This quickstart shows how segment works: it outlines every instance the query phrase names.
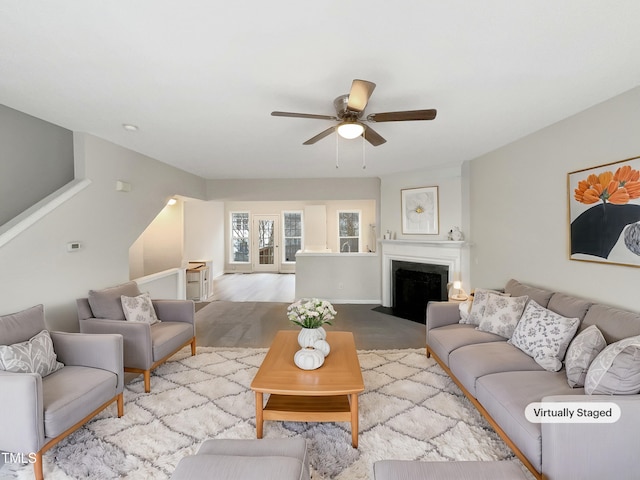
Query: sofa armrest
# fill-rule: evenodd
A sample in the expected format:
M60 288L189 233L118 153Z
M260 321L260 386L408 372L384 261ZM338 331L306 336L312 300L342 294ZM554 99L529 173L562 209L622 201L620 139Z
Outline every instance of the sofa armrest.
M428 302L426 314L426 326L427 332L431 329L448 325L459 323L461 316L460 318L459 302L433 302Z
M195 303L191 300L152 300L153 305L157 315L161 321L180 322L189 323L195 326Z
M82 333L50 332L58 360L67 365L83 366L101 369L112 372L117 375L118 379L117 389L118 393L123 392L124 384L123 348L123 337L119 334L90 334Z
M117 320L90 318L79 321L81 333L104 334L120 334L123 338L124 364L125 368L136 368L144 370L148 369L153 363L153 357L150 325L146 323Z
M613 396L595 395L558 395L543 397L542 402L582 402L586 403L609 402L617 404L621 411L621 418L616 423L542 423L542 471L547 480L576 479L584 480L608 478L628 478L637 472L637 427L640 423L640 395L617 395Z
M0 371L0 412L4 412L0 416L0 450L17 453L29 453L38 452L44 444L44 412L42 378L37 373L15 373Z

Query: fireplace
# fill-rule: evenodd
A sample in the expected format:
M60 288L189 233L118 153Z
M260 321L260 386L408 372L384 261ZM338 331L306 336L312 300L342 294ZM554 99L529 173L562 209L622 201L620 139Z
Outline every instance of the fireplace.
M392 287L392 295L393 301L392 305L393 315L421 323L426 323L426 306L429 301L446 301L448 297L447 286L449 275L449 269L447 265L442 265L394 260L391 265Z

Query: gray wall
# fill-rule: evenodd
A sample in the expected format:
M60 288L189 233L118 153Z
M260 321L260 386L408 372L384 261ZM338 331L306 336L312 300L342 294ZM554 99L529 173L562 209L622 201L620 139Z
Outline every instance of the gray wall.
M469 208L472 287L501 287L510 278L555 289L638 311L638 285L640 281L640 268L569 260L568 188L567 173L640 155L639 117L640 107L640 86L627 92L472 161L462 171L470 185Z
M0 104L0 227L45 197L54 192L74 179L73 135L71 131L7 107Z
M0 248L0 314L12 313L40 303L44 304L49 328L72 331L78 328L75 299L87 295L89 289L99 289L127 281L129 277L129 248L162 209L172 195L182 195L204 200L207 182L201 178L90 135L75 133L75 157L90 184L11 240ZM119 179L131 184L131 192L116 192L116 183ZM66 247L69 241L82 241L82 249L68 254Z

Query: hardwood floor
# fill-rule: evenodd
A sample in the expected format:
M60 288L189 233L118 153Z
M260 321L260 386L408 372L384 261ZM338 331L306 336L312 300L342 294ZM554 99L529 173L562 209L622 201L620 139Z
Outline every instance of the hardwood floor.
M286 316L286 307L295 299L295 276L290 274L237 274L225 275L214 279L214 292L213 301L196 313L197 344L201 346L240 347L268 347L278 330L299 328L289 322ZM357 349L383 349L424 348L426 340L425 325L371 310L379 305L357 304L334 304L338 313L333 326L326 329L353 331Z

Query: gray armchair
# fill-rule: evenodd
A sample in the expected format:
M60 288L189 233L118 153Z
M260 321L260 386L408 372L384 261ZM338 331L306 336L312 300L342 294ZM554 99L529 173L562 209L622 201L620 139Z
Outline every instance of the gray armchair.
M43 305L39 305L23 311L0 317L0 345L4 346L0 355L0 412L4 412L0 417L0 450L23 455L34 463L34 473L37 480L43 480L42 455L61 440L76 430L109 405L116 401L118 418L123 415L123 389L124 385L123 356L123 338L119 335L89 335L77 333L49 332L55 355L52 359L51 351L39 350L40 343L28 351L32 356L31 366L39 366L35 370L42 373L28 373L20 370L26 362L16 362L15 357L26 356L14 354L16 345L42 336L42 331L46 329ZM48 356L53 363L62 362L64 366L57 365L52 373L41 371L42 358Z
M84 333L116 333L122 335L124 340L124 372L143 373L145 392L150 392L150 372L184 347L190 344L192 356L196 354L195 319L195 306L192 300L152 300L153 308L160 322L152 324L141 322L127 321L121 303L121 296L136 298L140 293L135 281L98 291L91 290L87 298L77 299L77 303L80 331Z

